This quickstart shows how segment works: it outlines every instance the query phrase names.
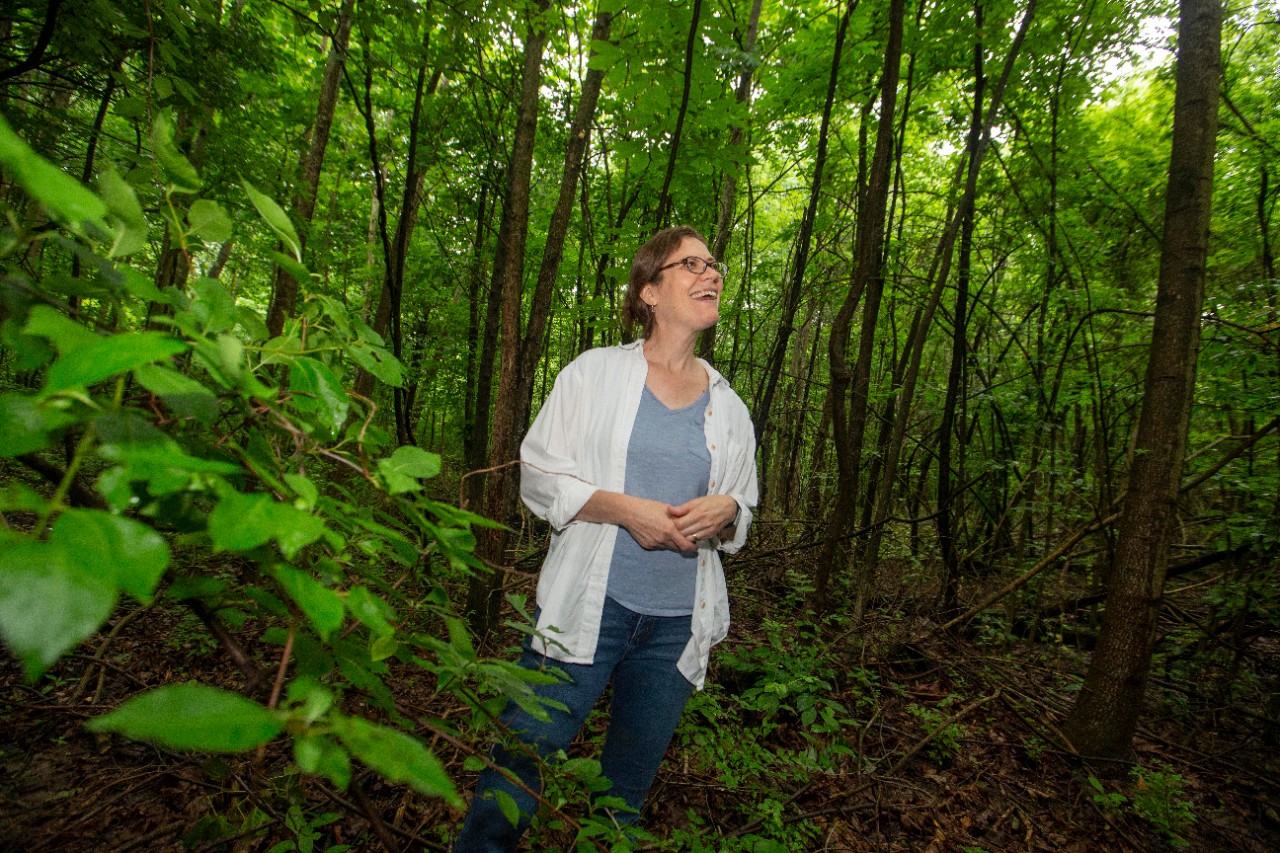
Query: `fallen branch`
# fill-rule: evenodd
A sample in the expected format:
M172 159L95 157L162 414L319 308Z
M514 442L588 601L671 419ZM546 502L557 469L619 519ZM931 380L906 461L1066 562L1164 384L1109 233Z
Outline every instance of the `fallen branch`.
M1087 536L1113 523L1120 518L1120 512L1115 512L1102 519L1098 520L1079 529L1056 549L1010 583L990 594L978 604L944 624L933 629L930 634L948 630L971 619L976 615L1020 588L1045 569L1053 565Z

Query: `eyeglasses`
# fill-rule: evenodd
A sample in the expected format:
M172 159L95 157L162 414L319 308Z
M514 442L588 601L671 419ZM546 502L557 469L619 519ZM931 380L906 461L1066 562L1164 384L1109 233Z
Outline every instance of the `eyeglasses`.
M689 256L677 261L659 267L658 272L664 271L682 265L691 273L695 275L702 275L708 268L712 269L723 279L727 274L727 264L722 261L708 260L694 256Z

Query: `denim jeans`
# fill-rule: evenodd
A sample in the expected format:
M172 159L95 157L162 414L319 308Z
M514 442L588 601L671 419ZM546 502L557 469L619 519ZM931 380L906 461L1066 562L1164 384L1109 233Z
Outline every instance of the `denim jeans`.
M544 758L568 747L611 679L614 684L608 729L601 759L602 770L613 786L603 795L621 797L634 811L614 815L620 824L635 823L693 687L677 669L677 662L691 636L691 617L657 617L638 614L606 598L594 664L582 665L546 660L525 646L520 665L538 670L544 663L562 668L572 680L534 687L538 695L564 703L569 712L549 709L550 722L539 721L510 701L499 721ZM479 777L466 819L453 847L454 853L493 853L515 850L537 807L536 800L494 770L486 769ZM514 772L531 790L542 790L538 763L522 751L506 749L499 745L494 748L494 762ZM491 792L502 790L509 794L520 808L520 821L514 827L501 811Z

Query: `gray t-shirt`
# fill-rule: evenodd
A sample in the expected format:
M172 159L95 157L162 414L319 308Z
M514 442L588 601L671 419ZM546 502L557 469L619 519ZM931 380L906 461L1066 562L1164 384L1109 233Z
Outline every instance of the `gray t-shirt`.
M708 393L683 408L670 410L645 386L628 447L624 491L628 495L655 500L674 506L707 494L711 461L704 430ZM681 616L692 614L696 585L697 551L682 553L669 550L645 550L624 527L617 534L608 580L607 595L634 612L655 616Z

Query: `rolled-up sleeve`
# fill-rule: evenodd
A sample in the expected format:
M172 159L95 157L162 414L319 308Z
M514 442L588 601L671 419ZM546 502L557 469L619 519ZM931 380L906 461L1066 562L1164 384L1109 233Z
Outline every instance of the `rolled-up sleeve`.
M570 524L599 487L587 477L577 457L582 452L581 427L585 414L581 409L585 403L580 372L571 365L560 374L521 445L521 497L530 510L549 524L553 530L560 531Z

